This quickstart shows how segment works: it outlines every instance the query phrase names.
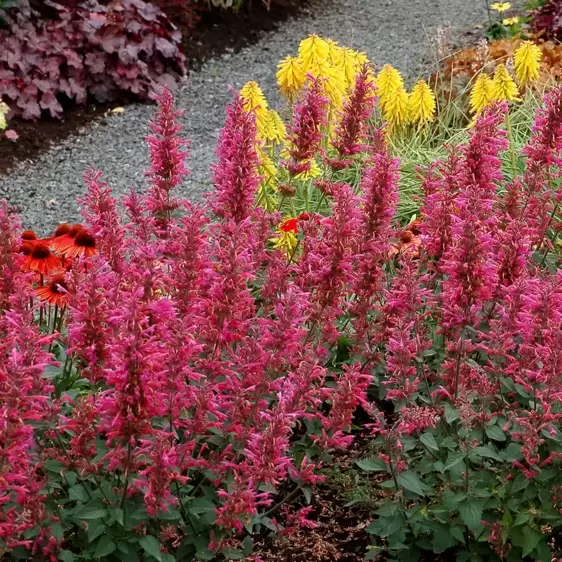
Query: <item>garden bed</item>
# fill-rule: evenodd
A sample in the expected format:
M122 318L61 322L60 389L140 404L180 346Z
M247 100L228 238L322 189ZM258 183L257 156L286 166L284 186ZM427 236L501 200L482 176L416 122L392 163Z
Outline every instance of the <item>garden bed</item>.
M290 17L306 14L310 11L311 0L273 0L269 11L262 2L253 0L250 4L250 9L243 9L238 13L228 10L216 9L204 12L194 29L183 28L183 50L188 60L188 72L200 69L205 62L226 52L237 52L258 40L262 34L274 31L279 25ZM79 134L83 128L96 119L101 119L115 107L135 101L131 99L118 103L104 104L92 101L83 106L66 107L61 119L46 118L36 121L29 121L17 118L11 120L10 127L16 131L19 137L15 143L0 139L0 176L7 174L18 161L32 160L51 146L74 134Z

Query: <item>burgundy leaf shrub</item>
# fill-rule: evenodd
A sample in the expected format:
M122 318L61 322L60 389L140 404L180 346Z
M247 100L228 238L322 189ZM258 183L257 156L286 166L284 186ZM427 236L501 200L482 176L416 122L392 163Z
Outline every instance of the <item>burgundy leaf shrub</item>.
M451 147L449 159L426 169L420 222L421 242L414 246L395 223L399 162L389 154L383 131L375 131L365 154L360 194L343 181L332 182L328 217L312 212L298 219L298 245L287 255L271 241L283 217L255 206L259 165L254 112L247 112L238 95L229 106L214 169L215 190L203 210L173 193L186 173L186 150L169 90L162 91L149 140L151 185L145 197L133 192L124 198L125 219L100 172L89 170L84 177L90 191L82 202L86 226L61 225L52 237L41 240L9 218L6 205L0 209L0 548L15 559L135 559L141 551L166 562L250 555L252 534L267 529L282 532L284 524L312 527L313 505L291 511L284 501L298 495L308 502L334 451L350 446L353 423L360 423L374 455L359 462L362 469L381 473L375 481L383 501L367 531L377 537L377 548L400 560L420 559L424 551L460 555L459 559L518 560L555 557L562 526L560 472L562 453L562 279L551 233L560 226L558 187L562 141L562 88L550 93L537 116L531 141L524 151L526 174L508 181L503 175L500 154L507 147L503 103L488 109L478 119L465 146ZM313 137L296 140L297 126L290 131L297 151ZM315 93L302 103L317 106ZM296 121L313 108L303 107ZM394 252L397 238L405 243Z
M532 21L533 31L548 39L556 39L560 40L562 37L562 0L547 0L544 4L533 11L532 16Z
M200 18L200 13L206 5L196 0L155 0L153 3L159 7L173 22L181 23L186 28L190 30L196 25Z
M65 98L83 104L89 94L102 103L129 94L145 100L156 85L165 85L173 88L184 73L184 57L180 50L181 34L158 8L141 0L115 1L103 6L94 0L72 7L52 4L58 17L51 20L19 14L10 17L8 30L0 29L0 98L10 106L12 115L19 115L26 119L37 119L45 112L53 117L60 117L63 110L61 102Z

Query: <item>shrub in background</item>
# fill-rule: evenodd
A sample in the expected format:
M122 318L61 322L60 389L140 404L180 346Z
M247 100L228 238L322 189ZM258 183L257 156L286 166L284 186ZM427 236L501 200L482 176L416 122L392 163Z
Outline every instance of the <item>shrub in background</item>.
M93 0L73 8L52 4L57 16L50 21L31 14L28 18L19 12L9 17L9 29L0 29L0 98L10 106L11 113L27 119L37 119L44 111L53 117L60 117L65 99L83 104L89 95L102 102L129 95L145 100L155 86L165 84L173 88L184 73L184 57L180 50L181 34L157 7L141 0L124 0L103 5Z
M202 5L196 0L154 0L154 4L158 6L168 17L173 22L182 26L184 33L187 29L188 34L196 25L200 18L200 14L203 9Z
M546 0L532 12L532 26L534 32L547 39L561 40L562 36L562 2L559 0Z

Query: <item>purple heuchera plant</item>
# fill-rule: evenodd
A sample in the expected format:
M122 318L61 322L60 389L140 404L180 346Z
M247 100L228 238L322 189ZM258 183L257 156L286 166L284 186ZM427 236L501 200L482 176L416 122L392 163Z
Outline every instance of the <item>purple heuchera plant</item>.
M157 85L166 85L173 89L185 71L185 59L180 49L181 33L156 6L139 0L122 0L103 5L94 0L90 0L71 9L58 4L51 4L58 16L52 20L39 19L34 13L27 17L20 13L8 19L9 29L0 31L0 99L10 105L11 113L27 119L38 119L44 111L53 117L60 117L63 111L61 103L66 98L80 104L90 95L103 102L130 94L144 100Z

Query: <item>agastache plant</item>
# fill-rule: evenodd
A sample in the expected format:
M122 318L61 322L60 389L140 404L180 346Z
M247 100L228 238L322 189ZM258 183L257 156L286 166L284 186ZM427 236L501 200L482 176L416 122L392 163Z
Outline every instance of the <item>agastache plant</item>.
M145 196L133 190L119 203L97 170L85 173L88 193L82 202L85 225L61 225L53 237L43 238L21 228L4 203L0 208L0 508L0 552L15 559L133 559L142 555L166 562L251 555L252 537L272 529L286 536L316 526L316 485L328 479L339 454L361 436L354 476L376 508L365 532L376 536L376 551L398 560L423 559L428 553L492 560L548 560L559 555L562 391L562 280L556 243L559 160L559 88L548 95L525 152L526 171L511 180L504 179L501 153L507 149L504 104L482 110L464 146L449 146L447 158L419 171L424 193L419 220L404 226L397 221L400 161L392 155L384 130L364 126L372 95L367 69L362 67L336 129L329 130L320 79L311 80L294 113L284 162L292 179L334 138L333 148L343 158L353 157L361 179L358 191L341 178L310 182L316 201L325 198L327 207L288 218L255 206L261 167L256 149L256 118L235 92L220 137L208 208L181 200L177 190L188 169L171 93L162 90L149 144L151 153L150 188ZM289 255L275 244L279 223L290 229L296 242Z

